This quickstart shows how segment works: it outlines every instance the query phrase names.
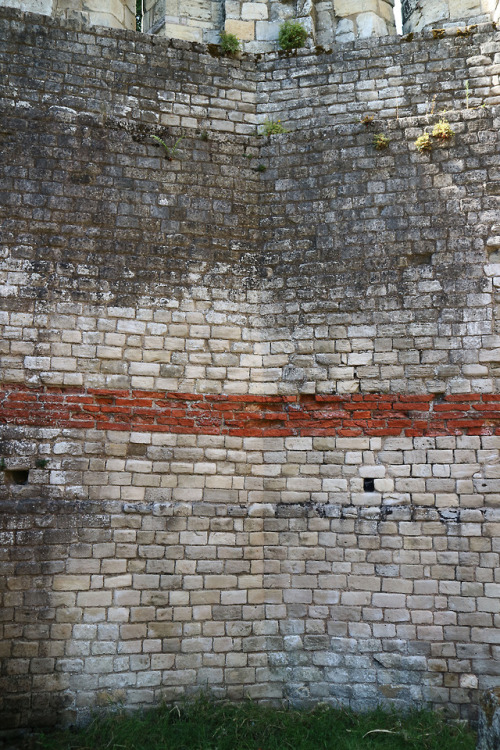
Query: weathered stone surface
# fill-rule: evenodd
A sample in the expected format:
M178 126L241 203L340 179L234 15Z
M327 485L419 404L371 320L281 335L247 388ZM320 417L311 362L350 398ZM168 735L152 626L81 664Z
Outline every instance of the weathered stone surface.
M213 686L219 696L328 701L366 708L384 702L445 704L457 717L473 715L479 691L498 682L500 485L499 320L498 208L498 33L485 25L469 38L368 39L325 50L223 60L203 45L51 21L3 10L0 15L2 80L2 246L0 507L2 644L5 672L0 699L1 722L11 727L79 718L108 699L139 707ZM418 154L413 142L439 118L425 111L435 95L437 109L447 108L455 136L426 154ZM290 133L258 138L255 125L266 118L282 121ZM387 133L389 149L376 151L372 134ZM470 77L469 110L461 83L466 68Z
M23 11L88 23L94 25L126 29L135 29L135 5L133 0L100 0L96 2L92 0L1 0L0 6L16 8Z
M471 24L491 20L496 22L500 14L500 0L402 0L403 28L404 33L421 30L427 26L433 24L462 21Z
M477 750L496 750L500 745L500 688L485 691L480 697L478 723L478 737Z

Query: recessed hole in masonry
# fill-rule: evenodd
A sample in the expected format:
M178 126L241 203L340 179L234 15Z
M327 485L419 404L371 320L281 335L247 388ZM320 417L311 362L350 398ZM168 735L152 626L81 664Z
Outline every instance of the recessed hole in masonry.
M364 478L363 481L363 487L365 492L374 492L375 490L374 478Z
M11 470L5 470L5 480L7 484L24 485L28 483L29 475L29 469L13 469Z

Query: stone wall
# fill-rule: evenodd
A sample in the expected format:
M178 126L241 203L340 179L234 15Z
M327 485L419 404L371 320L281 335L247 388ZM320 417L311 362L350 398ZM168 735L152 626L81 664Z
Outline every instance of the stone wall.
M136 29L135 0L0 0L0 7L11 7L25 12L38 13L56 18L76 21L80 23L123 29Z
M447 24L461 20L465 20L469 23L474 23L491 21L496 22L500 19L500 0L402 0L403 29L405 33L413 31L420 31L427 26L434 24Z
M82 719L96 705L142 706L209 688L215 695L304 702L320 699L365 708L379 703L444 705L454 715L473 716L479 689L498 686L500 456L498 155L499 149L498 77L499 33L484 25L472 36L353 42L335 50L230 60L212 57L204 45L62 23L1 11L2 120L2 362L0 471L2 632L1 717L6 728ZM417 153L414 139L433 126L447 102L460 104L447 114L456 135L427 154ZM293 132L268 138L255 136L256 122L281 115ZM387 150L376 151L372 135L382 132L391 139Z
M220 0L216 2L209 0L197 0L190 3L181 3L176 0L146 0L143 28L146 32L196 41L218 42L221 29L236 35L244 51L256 53L277 50L279 29L284 20L297 19L308 32L308 46L315 44L330 46L334 43L395 33L394 0L323 0L316 2L309 0L259 0L255 2L244 0Z
M371 128L380 127L386 121L396 121L419 114L427 117L429 123L435 121L439 113L500 104L500 93L497 44L490 23L477 25L466 37L457 32L457 25L442 31L442 38L427 30L421 34L399 37L387 36L374 40L364 40L355 45L341 44L312 57L309 52L299 50L295 55L269 54L258 67L263 73L257 83L259 119L279 119L291 130L357 121L368 115L376 118ZM315 62L311 71L311 58Z

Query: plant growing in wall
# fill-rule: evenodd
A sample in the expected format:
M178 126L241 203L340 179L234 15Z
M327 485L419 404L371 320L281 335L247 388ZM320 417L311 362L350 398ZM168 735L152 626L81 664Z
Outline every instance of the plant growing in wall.
M230 56L235 55L240 51L240 42L236 36L236 35L222 31L220 34L220 46L223 54Z
M460 37L469 37L476 31L477 27L477 25L473 24L474 25L467 26L463 28L457 28L456 31L456 35Z
M425 133L417 138L415 142L415 146L417 150L421 153L432 150L432 143L431 138L429 133Z
M435 124L432 132L432 136L437 139L444 141L451 139L453 137L454 133L448 121L442 118L439 122Z
M376 150L383 150L389 147L390 139L386 135L382 133L374 134L373 140L373 144Z
M281 49L288 51L299 48L304 46L308 35L307 31L301 23L295 20L286 20L281 26L279 30L278 41Z
M271 119L266 119L262 125L262 134L267 136L279 134L284 134L290 132L281 124L281 120L275 121Z
M175 143L172 147L167 146L167 144L158 136L152 134L152 137L157 143L163 147L166 153L166 157L171 162L178 152L178 146L180 142L185 138L182 135Z

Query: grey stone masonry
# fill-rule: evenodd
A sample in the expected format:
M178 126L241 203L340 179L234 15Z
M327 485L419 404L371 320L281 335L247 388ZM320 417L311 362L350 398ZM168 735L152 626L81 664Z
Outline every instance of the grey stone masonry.
M91 25L125 29L136 29L135 6L135 0L84 0L0 0L0 7L11 7L25 12L38 13L56 18L70 20Z
M481 693L500 685L500 33L488 22L458 35L455 27L398 38L389 35L286 54L246 54L230 59L209 44L86 25L3 8L0 22L0 726L13 735L25 727L82 721L101 706L145 707L208 690L218 697L304 704L320 701L366 709L381 705L442 707L455 718L476 718ZM269 129L288 132L260 135L265 120Z
M443 25L454 24L465 19L468 25L488 21L497 22L500 17L500 0L402 0L403 29L404 33L419 31L432 25L436 28Z
M496 750L500 745L500 708L499 699L500 690L499 688L487 691L481 696L480 703L478 729L478 737L477 750Z

